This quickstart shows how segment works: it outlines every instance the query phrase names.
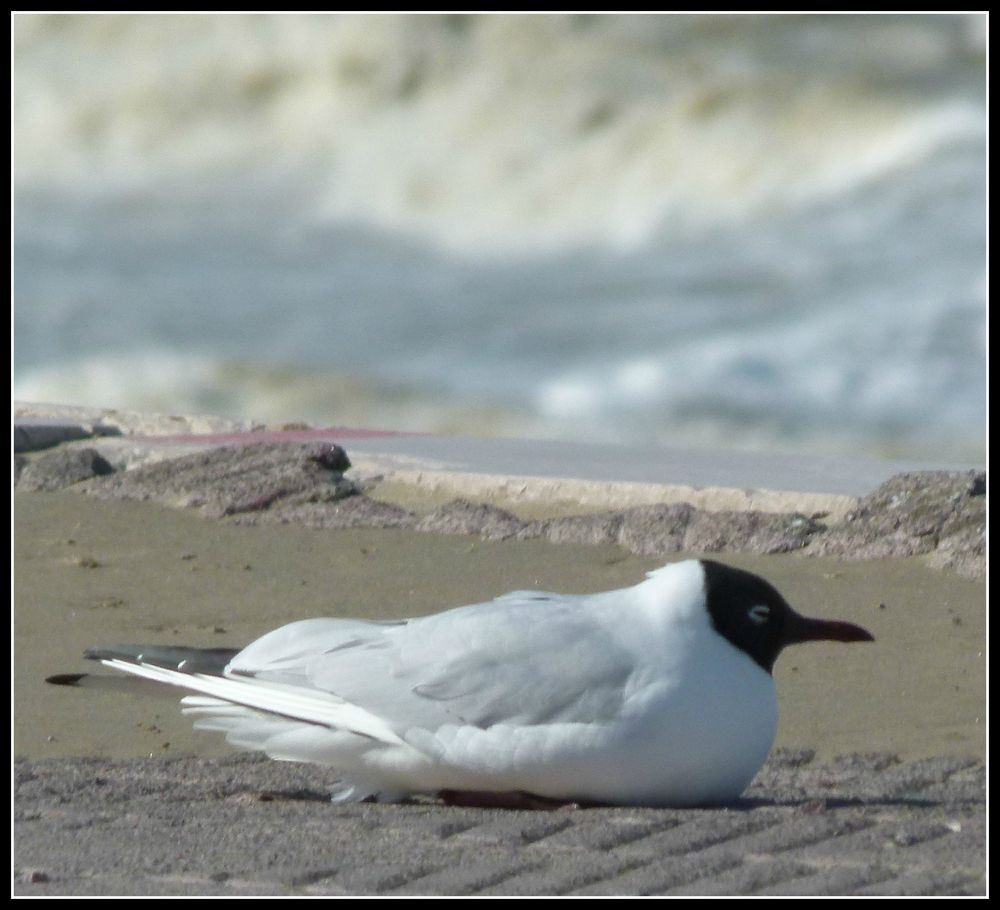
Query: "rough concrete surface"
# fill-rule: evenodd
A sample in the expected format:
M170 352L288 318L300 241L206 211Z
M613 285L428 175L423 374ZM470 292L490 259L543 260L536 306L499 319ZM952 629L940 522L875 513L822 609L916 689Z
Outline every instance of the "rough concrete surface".
M153 895L656 895L660 894L853 895L985 894L985 773L980 763L951 756L900 765L889 755L857 755L815 766L807 753L774 754L742 801L725 808L674 810L594 808L523 811L448 807L432 803L331 805L325 797L330 771L243 756L221 759L65 760L27 761L16 764L14 893L20 895L118 894Z

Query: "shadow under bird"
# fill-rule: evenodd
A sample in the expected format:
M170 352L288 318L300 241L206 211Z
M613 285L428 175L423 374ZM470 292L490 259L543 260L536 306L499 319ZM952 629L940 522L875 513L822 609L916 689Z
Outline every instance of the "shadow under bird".
M199 729L222 731L233 746L266 752L273 759L331 765L340 775L333 801L396 800L419 794L438 795L455 802L489 797L578 803L675 807L727 803L739 797L767 758L777 731L777 700L771 669L784 646L810 641L871 642L871 633L851 623L807 618L796 613L770 583L753 574L706 559L667 564L633 587L589 595L521 591L426 617L384 623L327 618L298 621L265 635L241 651L151 646L91 648L85 656L136 677L192 691L181 701ZM50 683L99 686L102 677L78 674L50 677Z

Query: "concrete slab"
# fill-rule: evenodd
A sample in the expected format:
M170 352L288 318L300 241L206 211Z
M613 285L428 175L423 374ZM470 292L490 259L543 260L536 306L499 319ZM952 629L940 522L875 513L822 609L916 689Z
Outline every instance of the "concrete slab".
M80 438L80 431L95 427L116 428L123 438L103 441L105 447L129 448L131 462L209 446L270 441L331 441L345 445L358 474L387 477L432 498L463 497L496 502L566 504L593 510L659 503L687 503L706 510L821 513L839 521L858 500L898 473L926 470L965 470L978 466L861 458L830 458L775 453L626 446L561 441L404 434L360 428L269 428L215 418L120 414L114 411L62 413L59 406L18 406L15 415L15 438L51 440ZM52 417L40 413L48 407Z

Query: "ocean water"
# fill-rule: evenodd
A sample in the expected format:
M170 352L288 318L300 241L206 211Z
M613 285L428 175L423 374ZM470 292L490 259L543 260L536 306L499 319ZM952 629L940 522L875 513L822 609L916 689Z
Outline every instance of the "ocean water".
M417 430L978 461L984 458L986 409L986 22L984 16L610 16L18 15L14 17L14 397L35 400Z

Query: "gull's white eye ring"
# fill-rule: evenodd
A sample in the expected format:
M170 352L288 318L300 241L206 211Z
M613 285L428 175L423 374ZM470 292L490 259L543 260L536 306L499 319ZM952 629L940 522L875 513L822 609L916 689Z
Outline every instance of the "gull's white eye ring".
M752 607L748 611L748 616L753 623L760 625L768 621L770 612L770 608L765 605L757 605Z

